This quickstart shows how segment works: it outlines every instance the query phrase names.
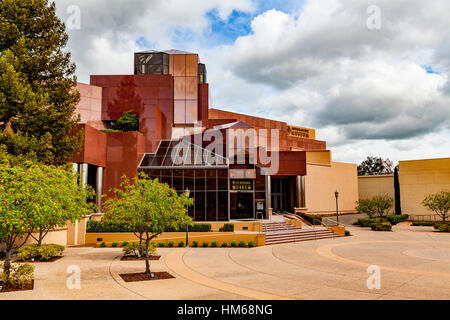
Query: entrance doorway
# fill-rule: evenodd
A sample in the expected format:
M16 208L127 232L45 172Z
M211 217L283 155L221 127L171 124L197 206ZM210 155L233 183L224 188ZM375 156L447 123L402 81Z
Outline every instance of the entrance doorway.
M292 184L291 179L287 178L273 178L272 176L271 183L271 198L273 210L274 213L292 212L293 207L292 202Z
M230 192L230 210L231 208L230 217L232 219L254 219L254 192Z

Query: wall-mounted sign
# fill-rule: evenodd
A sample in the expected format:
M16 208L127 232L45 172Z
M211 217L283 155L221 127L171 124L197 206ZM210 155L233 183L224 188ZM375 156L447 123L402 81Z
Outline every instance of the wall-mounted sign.
M256 179L256 171L255 169L251 169L245 170L231 169L230 172L230 179Z
M253 181L249 180L230 180L231 190L240 191L253 191Z
M304 128L300 127L292 126L287 126L288 132L288 136L304 138L309 139L315 139L315 130L313 129Z

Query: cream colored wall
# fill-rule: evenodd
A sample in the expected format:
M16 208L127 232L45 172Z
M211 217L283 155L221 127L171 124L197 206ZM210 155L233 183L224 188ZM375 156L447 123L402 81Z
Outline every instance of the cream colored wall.
M354 213L356 204L358 200L358 189L357 164L331 162L331 165L320 165L307 163L307 174L305 180L305 188L306 206L309 213L316 213L320 214L335 213L336 209L335 191L339 190L339 212L344 213Z
M442 159L417 160L413 161L399 161L399 170L400 186L402 213L412 215L433 215L433 212L427 210L421 203L426 195L440 192L441 191L450 191L450 158L446 158Z
M67 228L60 228L62 229L53 230L48 233L43 240L43 244L57 244L66 246L67 244ZM36 243L36 239L35 241L32 237L29 237L26 242L25 244L31 244ZM17 246L18 245L23 243L24 239L20 239L16 241ZM34 232L33 236L38 239L38 234Z
M359 176L358 179L359 199L369 199L375 196L379 195L386 194L395 199L394 179L394 175L390 175L368 176ZM390 213L395 213L395 207L390 209Z

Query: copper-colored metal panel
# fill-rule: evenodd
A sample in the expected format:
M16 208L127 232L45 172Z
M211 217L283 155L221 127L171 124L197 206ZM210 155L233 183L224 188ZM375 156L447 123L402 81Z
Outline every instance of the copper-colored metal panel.
M187 100L191 100L198 99L198 82L197 77L186 77L186 85L185 83L186 89L186 98Z
M169 55L169 74L174 75L174 55Z
M186 76L186 55L173 55L174 63L174 71L173 75L176 77L177 76Z
M174 80L174 99L177 100L182 100L186 99L186 78L184 77L175 77Z
M186 55L186 76L193 76L197 78L198 78L198 56L197 54L194 54L190 55Z
M185 123L186 115L186 101L184 100L175 100L174 103L174 123L176 124L180 124Z
M196 100L187 100L186 103L186 123L187 123L191 124L196 122L197 121L198 113L198 101Z

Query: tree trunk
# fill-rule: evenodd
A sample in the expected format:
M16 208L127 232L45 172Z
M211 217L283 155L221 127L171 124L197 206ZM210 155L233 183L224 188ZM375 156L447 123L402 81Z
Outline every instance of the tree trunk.
M8 279L10 275L11 262L12 248L8 248L6 253L4 265L3 270L7 277Z
M150 241L147 234L146 246L145 253L146 269L145 273L148 274L150 274L151 273L149 259L149 243Z
M43 235L42 237L43 233L43 232L42 228L40 228L38 242L37 240L37 244L39 247L42 245Z

